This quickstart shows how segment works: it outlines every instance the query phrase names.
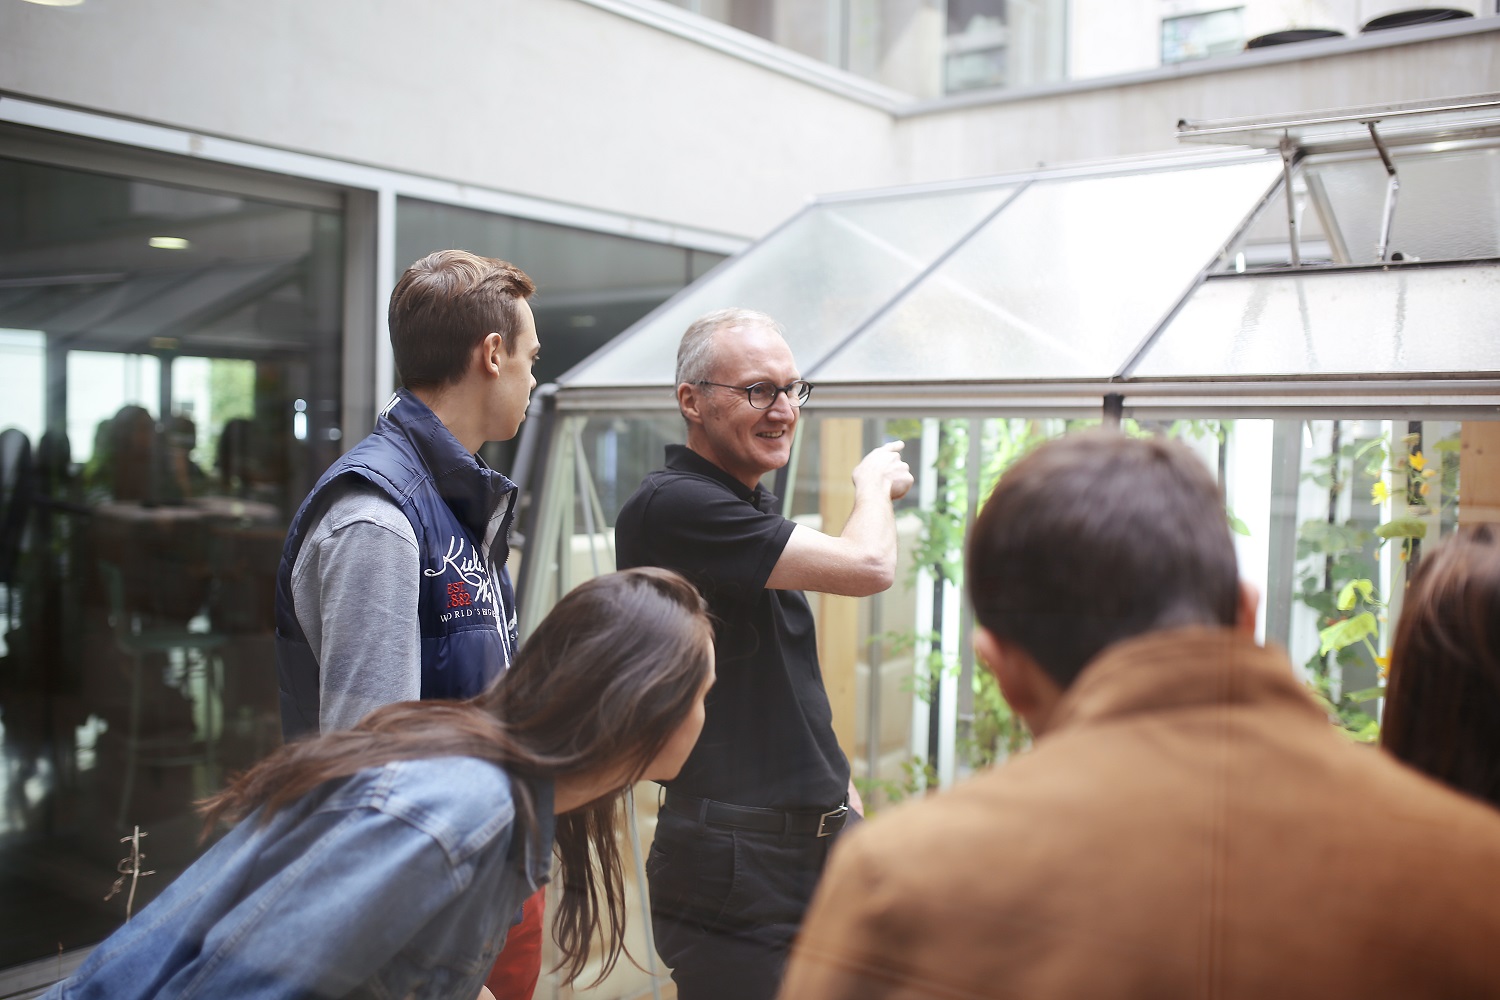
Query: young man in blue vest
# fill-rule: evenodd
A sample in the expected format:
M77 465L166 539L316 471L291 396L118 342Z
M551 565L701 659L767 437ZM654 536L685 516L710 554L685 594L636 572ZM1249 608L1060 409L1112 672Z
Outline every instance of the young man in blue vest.
M427 256L407 269L390 296L389 323L394 359L402 385L380 413L375 430L324 473L292 520L278 573L276 597L276 654L284 737L290 739L349 727L378 706L404 700L471 697L483 691L510 663L517 641L513 588L505 567L517 487L476 456L484 442L514 438L528 406L539 346L528 298L535 290L530 278L511 263L447 249ZM539 967L541 899L528 901L522 926L514 928L497 970L533 937L539 949L525 969L533 986ZM530 996L525 973L504 983L505 995Z

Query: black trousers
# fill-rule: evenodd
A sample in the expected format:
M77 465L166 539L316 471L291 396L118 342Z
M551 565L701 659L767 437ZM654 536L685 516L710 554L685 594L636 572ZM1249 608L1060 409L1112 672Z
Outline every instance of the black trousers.
M646 863L656 949L676 982L679 1000L772 1000L777 993L788 954L836 836L820 838L810 834L772 834L707 824L663 809ZM852 812L846 830L859 819Z

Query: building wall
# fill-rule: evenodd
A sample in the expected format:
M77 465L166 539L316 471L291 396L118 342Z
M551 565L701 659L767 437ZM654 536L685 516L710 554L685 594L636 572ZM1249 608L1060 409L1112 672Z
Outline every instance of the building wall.
M0 6L0 90L187 129L745 236L757 235L794 211L814 192L896 182L890 114L573 0L450 0L427 4L381 0L261 0L94 0L63 9L8 0Z
M958 178L1176 148L1177 119L1222 118L1500 91L1500 35L1487 31L1418 43L1330 54L1333 44L1307 43L1308 58L1270 63L1247 55L1245 68L1206 73L1191 65L1166 78L1065 85L1051 95L973 97L896 114L577 0L450 0L421 6L392 0L268 0L250 5L228 0L92 0L72 8L44 7L13 1L0 5L0 91L281 147L746 237L758 237L818 193Z
M1500 91L1500 34L1488 31L1413 44L1328 55L1289 62L1249 64L1247 68L1067 91L1045 96L972 105L907 117L897 127L902 173L912 181L950 179L1030 169L1041 163L1051 165L1178 149L1175 131L1177 121L1281 114ZM1325 52L1328 43L1305 43Z

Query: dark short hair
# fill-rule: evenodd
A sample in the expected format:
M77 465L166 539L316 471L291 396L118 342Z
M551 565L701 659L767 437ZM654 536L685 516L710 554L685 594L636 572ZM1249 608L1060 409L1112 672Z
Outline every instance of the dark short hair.
M1481 523L1464 529L1426 552L1407 589L1391 652L1391 665L1381 729L1382 744L1398 758L1445 783L1500 807L1500 527Z
M508 354L514 354L518 327L516 302L535 293L534 281L512 263L459 250L441 250L428 255L409 266L392 290L388 318L395 364L403 386L409 389L432 388L456 382L463 376L475 347L492 331L500 334Z
M1159 629L1193 624L1232 625L1237 617L1239 586L1237 564L1221 493L1203 462L1184 445L1165 439L1133 439L1108 430L1081 432L1043 445L1005 472L977 518L968 546L967 579L978 622L998 639L1018 645L1062 687L1067 688L1088 663L1111 644Z

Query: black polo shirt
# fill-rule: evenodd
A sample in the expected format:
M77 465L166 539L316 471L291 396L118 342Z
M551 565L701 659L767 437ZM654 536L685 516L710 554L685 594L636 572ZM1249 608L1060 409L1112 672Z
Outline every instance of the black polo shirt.
M682 445L666 448L666 468L649 474L621 510L616 527L617 566L622 569L646 565L668 568L683 574L701 590L716 620L717 681L707 697L705 729L681 773L668 787L691 795L750 806L827 810L844 800L850 770L832 729L831 710L819 667L813 616L802 591L768 590L765 585L794 528L794 523L772 512L776 498L764 489L750 490L721 469Z

